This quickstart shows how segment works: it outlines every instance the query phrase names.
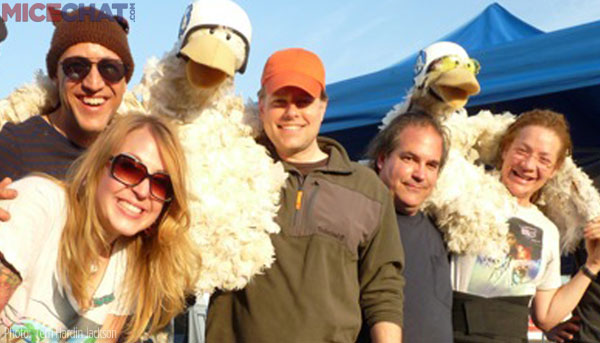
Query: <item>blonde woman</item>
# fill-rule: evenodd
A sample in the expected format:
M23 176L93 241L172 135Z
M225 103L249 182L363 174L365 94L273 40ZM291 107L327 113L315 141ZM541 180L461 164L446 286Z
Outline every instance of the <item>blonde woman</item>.
M200 259L193 248L188 231L189 218L185 188L185 159L175 132L167 123L155 116L131 115L117 119L74 164L65 183L40 175L30 176L13 183L20 196L1 205L11 211L12 219L0 225L0 341L66 341L73 342L116 341L122 332L127 342L135 341L148 326L152 331L166 325L170 319L184 308L186 292L191 291Z

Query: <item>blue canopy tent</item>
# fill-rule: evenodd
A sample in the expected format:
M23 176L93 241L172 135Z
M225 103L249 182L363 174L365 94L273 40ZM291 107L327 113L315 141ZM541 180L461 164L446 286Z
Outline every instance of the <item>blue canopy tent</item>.
M600 21L548 33L540 31L511 14L498 4L492 4L473 20L439 40L453 41L464 47L470 55L481 62L482 70L478 77L482 90L480 94L470 99L467 109L470 114L475 114L481 109L488 109L495 113L506 111L518 113L535 108L548 108L565 114L571 125L577 161L594 177L600 174L600 140L596 137L600 129ZM327 85L330 101L321 132L340 141L348 150L353 159L361 158L367 144L377 131L383 116L396 104L402 102L405 95L412 85L413 67L417 52L404 60L380 71Z

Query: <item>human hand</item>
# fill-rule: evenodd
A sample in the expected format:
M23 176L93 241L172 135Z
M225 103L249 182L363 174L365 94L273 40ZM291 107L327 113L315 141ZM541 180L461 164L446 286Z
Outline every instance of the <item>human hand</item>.
M588 256L586 261L586 265L593 273L597 274L600 270L600 217L598 217L588 222L584 229L584 234L586 249Z
M0 200L5 200L14 199L17 195L17 191L13 189L9 189L6 187L12 183L12 181L10 178L6 177L0 182ZM6 211L4 209L0 208L0 221L4 222L9 220L10 218L10 214Z
M549 331L545 333L546 337L550 340L555 342L562 343L566 340L571 340L574 334L579 331L580 327L580 318L577 316L572 316L569 320L559 324Z

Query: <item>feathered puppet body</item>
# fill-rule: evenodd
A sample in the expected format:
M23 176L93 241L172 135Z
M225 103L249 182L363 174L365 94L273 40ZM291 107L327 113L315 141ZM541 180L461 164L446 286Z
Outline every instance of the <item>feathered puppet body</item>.
M152 59L147 63L141 83L134 88L134 92L127 92L117 114L125 114L132 110L166 116L176 123L187 157L192 234L202 255L202 265L196 290L197 294L210 293L215 289L232 290L243 288L252 277L271 265L274 259L274 251L269 235L280 231L275 221L279 202L280 190L287 176L281 164L273 161L265 148L255 142L254 137L258 131L258 119L255 114L245 110L242 99L234 95L233 73L245 63L249 46L249 21L242 9L231 1L200 0L189 6L185 16L179 43L160 60ZM0 124L7 122L20 122L34 115L47 112L59 103L55 83L39 72L34 82L17 89L7 98L0 101ZM247 26L233 31L227 21L235 19ZM205 53L221 56L208 62Z
M257 144L254 139L257 117L245 112L241 97L233 96L233 81L229 77L215 89L192 88L186 75L185 62L172 51L159 61L150 61L146 67L142 83L134 90L141 95L145 107L151 113L163 113L179 124L179 132L187 157L193 233L203 258L197 292L211 292L216 288L228 290L243 288L251 277L270 265L275 254L268 234L279 232L279 227L274 221L278 208L280 189L285 180L286 175L281 164L275 164L264 147Z
M506 236L508 229L507 221L516 211L517 201L500 181L498 173L485 171L485 165L492 166L496 164L499 153L498 149L501 137L516 117L511 113L493 114L485 110L473 116L468 116L464 108L469 96L479 91L479 85L474 76L478 70L477 62L470 59L461 47L453 43L439 42L423 50L417 59L415 85L409 92L404 103L395 106L383 120L384 127L395 117L413 108L423 110L439 118L450 136L450 148L447 162L439 176L435 190L423 205L423 209L432 214L444 234L449 250L455 253L481 254L490 257L500 257L508 251ZM590 220L600 215L600 196L587 175L575 165L571 157L567 157L559 172L542 189L536 204L548 218L556 224L561 234L561 247L563 251L572 251L582 236L582 227Z

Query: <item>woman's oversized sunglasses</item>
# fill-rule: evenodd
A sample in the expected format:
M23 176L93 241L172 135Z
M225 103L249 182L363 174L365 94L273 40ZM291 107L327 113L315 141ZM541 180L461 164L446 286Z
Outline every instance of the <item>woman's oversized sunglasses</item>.
M135 157L125 153L121 153L111 158L110 174L114 179L127 186L135 186L141 183L144 179L148 178L150 186L150 194L156 199L167 202L172 200L173 192L172 184L168 174L159 172L152 174L148 174L147 167Z
M97 62L93 62L84 57L75 56L77 57L71 57L64 59L61 63L63 72L67 78L73 81L80 82L89 74L92 68L92 65L96 64L99 73L105 81L112 83L116 83L125 77L128 68L119 60L105 58Z

